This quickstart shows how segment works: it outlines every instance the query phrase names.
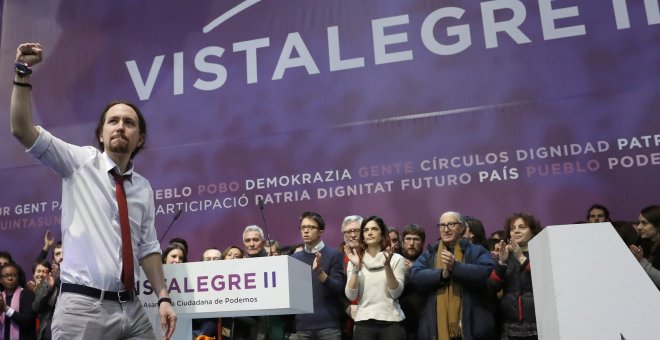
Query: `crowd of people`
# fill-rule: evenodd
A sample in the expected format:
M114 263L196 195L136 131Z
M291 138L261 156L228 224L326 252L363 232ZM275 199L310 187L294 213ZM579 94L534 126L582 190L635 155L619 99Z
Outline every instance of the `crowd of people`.
M312 275L313 313L295 315L200 319L195 321L193 338L251 339L471 339L537 339L532 278L528 243L542 229L539 221L529 213L515 213L506 219L502 229L487 238L481 220L453 211L444 212L438 217L438 240L427 245L424 227L414 224L406 225L400 232L377 216L347 216L340 226L344 241L337 247L326 245L323 240L327 225L320 214L307 211L299 217L300 244L285 247L266 239L260 227L251 224L244 229L242 245L205 249L199 258L205 261L227 260L278 255L289 255L309 265ZM34 65L42 61L44 48L38 43L23 43L17 48L14 80L10 108L11 132L28 153L62 177L62 243L55 243L50 231L45 233L43 247L32 264L32 279L28 281L23 269L7 250L0 251L0 340L68 339L155 339L156 335L141 304L135 294L135 278L141 265L158 299L158 310L164 340L173 335L176 325L176 318L161 266L187 262L191 258L186 240L174 239L162 250L156 237L153 191L148 181L136 172L132 160L144 145L148 127L138 107L126 101L111 102L102 110L95 132L99 148L66 143L32 121L30 76ZM595 205L588 209L586 222L610 222L654 284L660 288L660 206L654 205L641 209L637 223L612 222L607 207Z
M532 280L528 246L530 240L542 230L541 224L532 214L516 213L506 218L502 229L486 235L484 226L479 219L449 210L441 215L438 222L438 241L426 245L426 230L418 224L405 225L401 230L389 226L378 216L347 216L338 231L343 235L343 242L336 247L328 246L322 239L327 228L323 216L314 212L305 212L299 218L301 243L283 247L276 241L266 239L263 230L254 224L244 228L242 245L205 249L194 260L213 261L268 256L289 255L311 266L314 313L285 316L216 318L194 320L192 339L510 339L537 339ZM43 247L37 255L32 268L32 280L27 281L23 268L14 262L9 251L0 251L0 286L2 290L0 306L4 339L50 339L50 327L59 287L59 266L64 258L62 244L55 241L50 232L45 233ZM641 210L637 223L611 221L608 209L600 204L588 208L586 220L575 223L610 222L655 284L660 290L660 259L658 246L660 242L660 206L650 206ZM162 263L167 264L185 263L191 260L187 240L174 237L162 251Z

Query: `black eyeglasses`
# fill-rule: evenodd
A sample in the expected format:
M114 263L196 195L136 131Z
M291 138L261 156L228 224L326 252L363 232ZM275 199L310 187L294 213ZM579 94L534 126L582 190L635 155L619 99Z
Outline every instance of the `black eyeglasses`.
M313 225L302 225L299 227L301 231L310 231L318 229L320 227Z
M351 230L345 230L343 233L343 234L348 235L356 235L360 233L360 229L355 229Z
M460 222L450 222L446 223L440 223L436 225L438 228L442 229L446 227L450 229L456 229L458 225L462 225L461 224Z

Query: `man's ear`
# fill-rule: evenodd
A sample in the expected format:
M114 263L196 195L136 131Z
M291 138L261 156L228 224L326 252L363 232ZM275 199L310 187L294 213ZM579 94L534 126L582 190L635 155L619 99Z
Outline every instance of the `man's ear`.
M145 135L142 133L141 132L138 142L137 147L141 147L143 144L145 139Z

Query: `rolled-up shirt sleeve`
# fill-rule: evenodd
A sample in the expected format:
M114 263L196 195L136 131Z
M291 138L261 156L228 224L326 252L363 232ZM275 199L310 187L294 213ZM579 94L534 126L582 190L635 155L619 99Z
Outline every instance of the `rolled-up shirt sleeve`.
M60 177L65 178L69 177L72 173L95 154L96 149L88 146L83 147L67 143L54 136L45 129L38 126L39 134L35 142L26 152L56 172Z
M155 253L161 254L160 244L157 238L155 224L155 209L153 191L149 185L149 199L145 203L147 206L143 220L140 227L140 241L138 245L138 251L137 258L141 259L148 255Z

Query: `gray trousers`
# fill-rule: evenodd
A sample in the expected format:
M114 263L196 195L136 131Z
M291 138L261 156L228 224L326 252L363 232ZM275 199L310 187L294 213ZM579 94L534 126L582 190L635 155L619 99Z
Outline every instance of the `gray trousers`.
M52 322L52 340L77 340L102 339L106 340L140 339L157 340L151 324L141 304L139 298L121 305L118 301L101 300L74 293L62 293L58 298Z

